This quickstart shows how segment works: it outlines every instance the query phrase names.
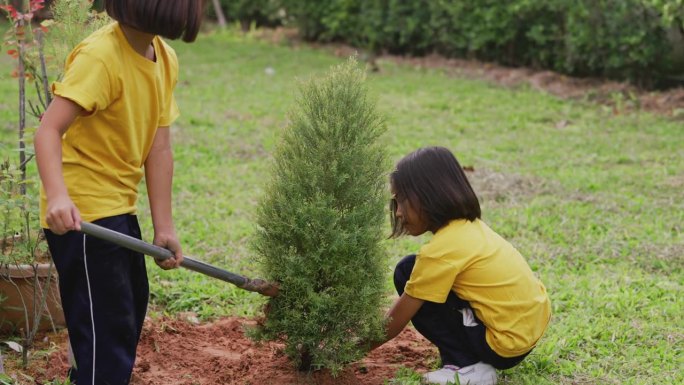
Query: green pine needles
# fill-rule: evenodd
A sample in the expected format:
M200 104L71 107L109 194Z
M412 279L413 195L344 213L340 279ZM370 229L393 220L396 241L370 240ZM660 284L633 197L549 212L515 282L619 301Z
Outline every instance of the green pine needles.
M254 243L266 278L280 283L280 294L271 300L266 320L256 334L258 338L285 341L287 355L303 370L327 368L335 375L346 364L361 358L364 354L357 342L380 339L384 330L381 310L384 304L386 253L380 242L384 239L386 188L386 156L383 144L378 140L385 131L385 126L367 92L364 73L351 57L347 62L334 67L322 78L309 80L301 86L296 105L290 113L290 122L275 153L272 178L258 207L258 228Z

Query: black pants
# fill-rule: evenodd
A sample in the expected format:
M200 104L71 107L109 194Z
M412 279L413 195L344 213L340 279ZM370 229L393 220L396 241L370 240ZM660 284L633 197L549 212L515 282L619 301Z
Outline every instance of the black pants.
M149 288L143 255L105 241L73 231L60 236L44 229L51 254L59 275L60 293L76 367L70 369L70 380L77 385L117 385L129 383L136 355L136 351L148 305ZM141 239L140 231L136 216L131 215L121 215L94 221L99 225Z
M449 295L445 303L437 303L426 301L411 320L416 330L431 342L437 346L443 365L455 365L459 367L465 367L481 361L489 364L500 370L511 368L523 360L529 352L520 356L509 358L500 356L490 348L485 338L486 327L475 315L469 303L461 299L452 291ZM397 264L394 274L394 284L399 295L403 294L406 283L409 279L415 263L416 255L408 255ZM470 326L464 325L464 317L462 312L472 312L473 321Z

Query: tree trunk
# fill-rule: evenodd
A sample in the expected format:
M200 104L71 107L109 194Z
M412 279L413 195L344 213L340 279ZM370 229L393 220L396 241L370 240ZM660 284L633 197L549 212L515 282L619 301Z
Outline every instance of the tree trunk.
M302 372L308 372L311 370L312 364L312 357L308 349L303 349L300 353L300 363L298 367L298 370Z
M215 13L216 14L219 25L221 28L225 28L227 24L225 16L221 7L220 2L219 0L212 0Z

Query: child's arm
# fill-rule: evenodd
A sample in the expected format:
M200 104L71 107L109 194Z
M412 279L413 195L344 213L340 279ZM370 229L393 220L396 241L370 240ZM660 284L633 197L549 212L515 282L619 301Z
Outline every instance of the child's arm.
M81 217L79 211L69 196L62 172L62 156L61 143L62 137L76 117L84 111L82 107L68 99L56 96L50 104L42 117L40 125L35 135L34 146L39 173L46 193L47 201L46 221L51 231L57 234L63 234L71 230L80 230Z
M171 197L173 170L173 159L170 141L170 127L158 127L150 152L145 162L146 182L154 229L154 244L171 250L175 255L175 259L169 259L162 261L157 261L158 265L164 269L178 268L183 259L181 247L174 229L172 214L172 206Z
M425 301L423 300L412 297L405 293L403 293L395 302L388 312L385 317L388 322L386 326L386 333L385 340L373 343L371 346L371 350L375 349L398 335L418 311Z

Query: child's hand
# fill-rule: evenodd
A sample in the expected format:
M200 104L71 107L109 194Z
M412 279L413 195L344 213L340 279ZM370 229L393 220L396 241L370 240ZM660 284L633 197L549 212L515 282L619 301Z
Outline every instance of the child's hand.
M179 267L183 259L182 251L181 246L175 234L155 234L153 244L167 249L174 253L175 257L164 260L159 260L155 259L156 264L160 267L165 270L173 269Z
M80 225L81 221L80 212L68 195L61 195L48 200L46 214L46 221L50 230L54 233L60 235L72 230L80 231Z

